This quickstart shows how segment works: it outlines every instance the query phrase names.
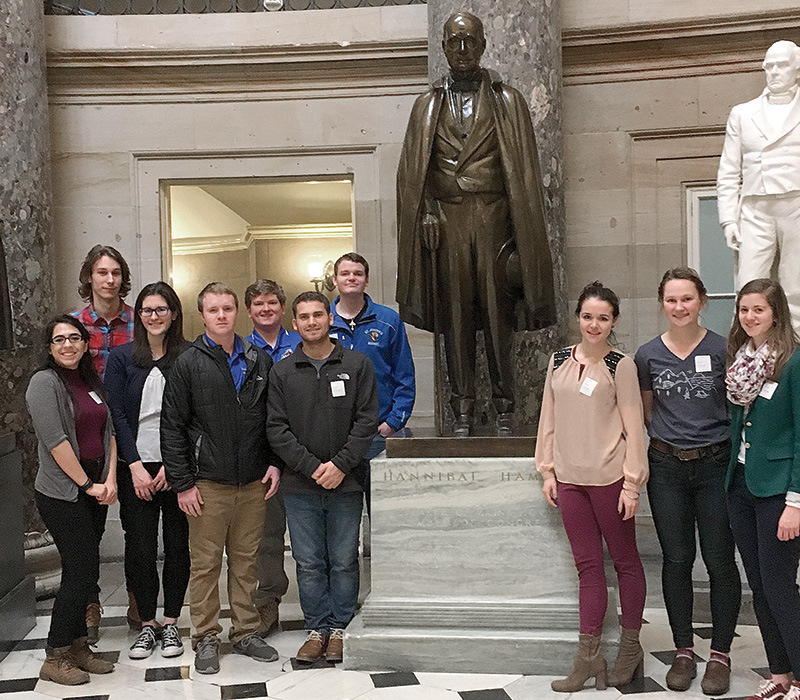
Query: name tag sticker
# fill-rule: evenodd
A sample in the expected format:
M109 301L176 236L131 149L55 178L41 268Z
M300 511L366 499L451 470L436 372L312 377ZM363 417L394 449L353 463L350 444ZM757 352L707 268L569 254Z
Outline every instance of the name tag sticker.
M103 402L100 396L93 390L91 391L90 391L88 395L94 400L97 405L102 404Z
M759 396L764 398L768 400L771 399L779 383L772 381L766 381L762 387Z
M344 381L340 380L335 380L330 383L331 391L333 397L344 397L346 394L345 389L345 385Z
M598 383L597 381L590 378L586 377L583 382L579 390L582 395L591 396L594 390Z
M711 359L709 355L699 355L695 357L695 372L709 372L712 370Z

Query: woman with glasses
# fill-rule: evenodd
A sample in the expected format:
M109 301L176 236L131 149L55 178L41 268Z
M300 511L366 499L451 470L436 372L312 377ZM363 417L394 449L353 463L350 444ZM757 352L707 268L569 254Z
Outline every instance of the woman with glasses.
M184 652L176 623L182 608L189 578L190 567L187 519L178 506L176 494L168 489L160 449L160 419L162 399L167 376L176 358L186 346L183 334L181 304L174 290L163 281L146 285L138 295L134 308L134 338L132 342L112 349L106 369L105 381L119 447L118 482L121 520L125 534L125 568L142 622L141 631L128 652L131 659L149 658L156 646L160 635L161 656L174 657ZM155 620L160 585L157 567L159 518L161 519L164 550L163 584L164 600L164 627Z
M40 678L64 685L74 685L89 682L89 673L107 673L113 671L114 665L91 651L88 644L85 611L90 598L96 590L99 577L99 545L104 530L108 506L116 501L116 449L112 422L102 385L88 354L89 333L78 319L62 314L50 321L45 329L45 342L48 348L46 360L32 376L26 394L26 401L38 441L38 469L35 481L35 500L43 521L51 533L62 561L61 584L53 606L45 660L40 672Z

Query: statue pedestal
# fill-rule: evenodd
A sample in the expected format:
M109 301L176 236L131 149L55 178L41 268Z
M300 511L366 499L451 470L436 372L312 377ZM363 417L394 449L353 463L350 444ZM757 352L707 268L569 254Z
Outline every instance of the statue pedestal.
M577 648L578 630L577 574L558 511L547 504L541 493L541 481L531 457L380 457L372 461L371 488L371 593L345 634L345 669L496 673L551 674L565 673ZM618 638L616 591L610 591L605 640L612 645Z

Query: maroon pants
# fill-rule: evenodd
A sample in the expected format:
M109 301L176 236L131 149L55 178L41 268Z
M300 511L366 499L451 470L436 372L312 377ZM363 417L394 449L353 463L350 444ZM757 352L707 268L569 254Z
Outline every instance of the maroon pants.
M582 486L558 483L558 503L563 523L570 542L579 577L580 632L597 636L601 635L607 604L607 589L604 568L603 540L604 538L618 577L620 601L622 610L621 623L626 629L637 629L641 627L646 594L646 586L644 572L636 544L634 518L624 521L617 511L623 480L607 486Z

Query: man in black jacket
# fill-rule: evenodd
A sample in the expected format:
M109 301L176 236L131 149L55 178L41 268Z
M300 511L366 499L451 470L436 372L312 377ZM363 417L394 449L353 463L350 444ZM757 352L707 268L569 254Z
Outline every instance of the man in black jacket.
M169 485L177 494L180 508L188 515L191 568L189 590L196 672L213 673L219 672L219 582L223 553L227 553L228 586L232 623L229 635L234 651L261 661L275 661L279 654L257 634L260 620L252 598L257 585L256 557L264 521L264 502L276 492L280 477L265 431L268 374L273 361L265 352L235 334L234 327L239 302L232 288L216 282L208 284L198 295L198 309L207 330L176 360L165 388L161 422L161 449Z
M378 394L372 362L364 354L344 348L329 335L332 318L328 299L320 292L304 292L293 301L293 326L303 339L293 354L274 365L270 373L267 430L270 443L285 466L282 486L293 553L297 566L297 579L308 638L297 653L297 660L312 662L325 655L328 661L342 661L344 629L354 615L359 589L358 541L362 507L362 488L365 465L363 458L377 430L378 422Z

